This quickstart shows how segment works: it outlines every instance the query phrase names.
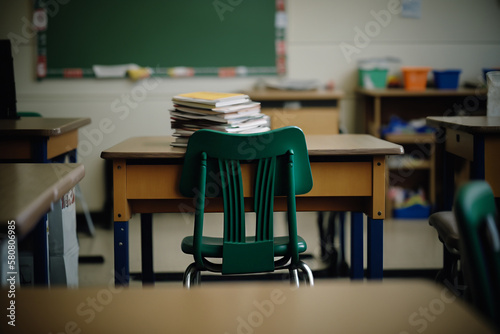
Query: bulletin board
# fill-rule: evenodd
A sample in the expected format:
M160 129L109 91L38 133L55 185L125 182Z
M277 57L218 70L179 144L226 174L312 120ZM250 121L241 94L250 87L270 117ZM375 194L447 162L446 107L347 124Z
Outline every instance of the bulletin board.
M284 0L174 0L60 0L35 0L34 23L38 30L37 41L37 78L61 78L96 77L94 65L109 66L132 64L151 69L154 76L215 76L224 77L258 75L276 75L285 73L285 41L286 19Z

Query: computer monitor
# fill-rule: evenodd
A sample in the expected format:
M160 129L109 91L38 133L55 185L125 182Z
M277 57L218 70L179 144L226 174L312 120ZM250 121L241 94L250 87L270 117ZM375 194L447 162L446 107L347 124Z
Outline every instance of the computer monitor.
M0 119L14 119L18 118L17 114L16 97L14 74L13 59L11 51L11 45L10 40L0 40Z

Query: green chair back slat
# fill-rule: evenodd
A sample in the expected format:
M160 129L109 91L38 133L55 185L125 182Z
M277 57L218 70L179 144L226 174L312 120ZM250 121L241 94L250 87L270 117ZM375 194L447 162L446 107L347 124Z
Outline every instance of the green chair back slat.
M292 263L299 263L298 242L298 238L296 214L296 203L293 195L291 195L296 193L296 176L295 151L291 150L290 154L288 156L287 167L288 185L289 183L287 198L287 205L288 209L287 214L290 242L291 253Z
M200 157L200 161L198 172L198 181L199 179L198 187L199 191L195 196L195 220L194 231L193 236L197 243L201 243L203 232L204 213L205 201L206 180L207 170L207 158L206 153L202 153ZM194 255L195 262L201 266L203 263L203 258L201 252L201 248L194 248Z
M474 304L491 319L500 325L500 244L497 220L497 212L493 193L489 185L484 181L471 181L460 188L455 199L454 209L459 229L461 246L460 247L461 256L468 271L466 277L470 279L472 300Z
M241 175L241 170L239 162L234 160L225 160L219 159L219 164L221 180L221 184L224 202L224 240L227 242L244 242L245 238L245 221L244 212L243 189Z
M266 158L259 160L257 170L255 183L254 210L256 213L256 241L272 240L273 236L273 220L274 188L276 169L275 171L276 163L276 157L269 158Z

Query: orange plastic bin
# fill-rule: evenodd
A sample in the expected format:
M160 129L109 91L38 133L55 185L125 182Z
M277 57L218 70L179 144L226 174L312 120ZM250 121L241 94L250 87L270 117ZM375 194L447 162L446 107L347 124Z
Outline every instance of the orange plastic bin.
M428 74L431 69L430 67L402 67L401 70L403 74L404 86L405 90L425 90L427 81Z

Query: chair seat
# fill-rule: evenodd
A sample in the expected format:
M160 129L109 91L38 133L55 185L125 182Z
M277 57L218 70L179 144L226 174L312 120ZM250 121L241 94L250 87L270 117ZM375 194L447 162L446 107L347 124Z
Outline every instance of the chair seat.
M459 233L457 223L455 219L454 213L451 211L443 211L441 212L437 212L433 214L429 217L429 224L437 230L439 238L443 243L448 250L453 254L459 254L460 245Z
M201 251L203 256L206 257L222 258L223 250L223 238L213 237L202 237L202 249ZM274 256L284 256L290 253L288 251L289 236L283 236L274 238ZM193 236L188 236L183 239L181 244L181 248L184 253L190 254L194 254ZM298 252L302 253L307 250L307 245L305 241L302 237L298 236ZM246 242L255 242L255 237L251 236L246 238Z

